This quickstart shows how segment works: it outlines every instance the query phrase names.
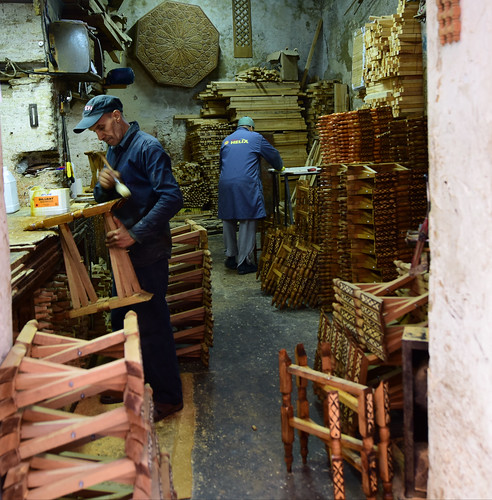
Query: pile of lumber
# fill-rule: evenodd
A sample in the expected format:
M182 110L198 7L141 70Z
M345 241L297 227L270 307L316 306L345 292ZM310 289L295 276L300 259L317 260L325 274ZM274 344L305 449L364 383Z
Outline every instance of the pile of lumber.
M183 199L183 208L191 208L204 209L208 204L210 200L210 191L209 186L205 178L203 166L196 162L180 162L173 166L173 173L182 193Z
M370 18L372 22L365 25L364 34L364 79L366 95L364 100L370 107L391 106L394 117L406 117L424 114L425 106L424 94L423 73L422 39L420 22L414 17L418 12L419 2L408 2L404 0L399 0L397 14L388 16L374 17Z
M272 81L277 82L281 81L280 74L278 70L273 69L269 69L258 67L252 67L248 69L240 72L236 76L236 80L239 81L253 82Z
M187 120L187 142L191 151L191 161L201 166L204 186L207 190L208 197L207 208L217 214L218 206L218 183L220 171L220 149L223 139L234 130L227 120L223 119L193 119L191 118ZM197 184L193 182L193 187ZM189 191L193 191L191 187Z
M327 164L334 163L346 163L376 161L392 161L389 153L388 142L389 138L388 131L389 124L393 119L390 108L388 106L375 109L363 109L321 116L318 122L318 127L323 163Z
M305 118L308 130L308 150L312 148L314 141L318 138L317 125L320 116L335 113L344 112L348 110L348 92L347 85L343 84L336 80L322 80L307 85L305 92L304 104L305 110Z
M1 398L0 403L0 474L2 478L2 498L9 500L24 498L52 499L74 497L102 496L122 498L177 498L173 486L168 454L161 454L153 424L152 389L145 384L136 313L130 312L126 316L123 329L91 341L76 339L40 332L36 320L29 321L22 330L0 367ZM98 414L89 416L77 411L78 403L108 390L123 394L123 404ZM96 456L80 453L80 447L87 443L102 440L109 436L123 441L125 455L118 457ZM80 368L80 360L96 354L113 360L91 368ZM75 413L66 409L75 406Z
M186 220L184 225L176 227L171 230L173 246L172 255L169 261L169 279L168 292L166 298L170 312L178 358L200 358L203 364L208 366L209 360L209 350L213 345L213 323L211 281L211 273L212 263L211 254L208 248L208 235L205 229L191 220Z
M236 123L241 116L250 116L255 121L255 130L267 136L270 141L279 151L286 167L292 167L304 165L307 155L307 127L302 114L303 109L299 103L300 86L299 82L266 82L226 81L213 81L208 84L205 90L195 96L204 103L202 105L205 110L200 116L210 115L208 109L227 109L227 119L232 123Z

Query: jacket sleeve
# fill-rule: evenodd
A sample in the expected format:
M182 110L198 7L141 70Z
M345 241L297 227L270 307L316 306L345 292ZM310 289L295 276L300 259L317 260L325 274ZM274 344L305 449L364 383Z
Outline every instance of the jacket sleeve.
M283 163L282 159L278 150L271 145L263 136L261 136L260 149L260 155L276 170L281 171L283 167Z
M152 188L152 197L155 201L145 215L129 229L130 233L136 241L141 242L153 237L155 232L159 232L165 230L168 226L169 221L183 206L183 200L181 191L173 175L171 167L171 160L167 154L162 148L152 147L144 152L144 164L147 171L148 178Z

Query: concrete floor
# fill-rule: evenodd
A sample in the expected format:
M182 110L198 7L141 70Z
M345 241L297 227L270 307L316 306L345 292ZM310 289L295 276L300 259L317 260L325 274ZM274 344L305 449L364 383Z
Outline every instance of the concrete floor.
M271 305L271 296L264 294L254 274L240 275L225 268L221 234L209 234L209 246L213 259L212 286L214 324L214 347L210 351L210 366L206 368L198 362L181 362L182 373L193 372L196 417L195 442L192 456L193 466L192 500L287 499L311 500L334 498L327 455L324 446L318 438L310 437L308 463L302 465L297 434L294 443L292 474L286 471L280 424L280 397L278 371L278 351L284 347L292 359L296 343L303 342L308 356L308 364L312 367L317 341L319 310L305 309L293 311L277 309ZM364 498L361 487L359 472L346 465L345 474L346 498L351 499ZM320 406L310 387L308 391L311 416L318 422L322 422Z

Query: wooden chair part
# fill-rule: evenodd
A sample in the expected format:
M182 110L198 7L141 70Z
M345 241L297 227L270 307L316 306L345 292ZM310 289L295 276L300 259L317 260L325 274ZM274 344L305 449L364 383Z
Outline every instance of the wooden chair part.
M117 498L163 498L161 457L153 425L152 391L149 385L145 386L136 313L130 311L125 317L123 330L89 341L62 338L38 331L36 320L30 321L19 334L15 344L0 367L0 475L5 476L1 498L12 500L19 498L53 499L79 492L83 496L100 489L107 494L123 494ZM120 392L123 396L123 405L97 415L89 416L64 410L67 406L109 389ZM72 455L83 444L106 436L123 439L125 444L125 457L119 459ZM117 352L116 346L120 346L120 358L95 367L86 369L70 365L84 357L96 353ZM172 488L172 480L167 478L167 487Z
M296 347L296 359L299 363L293 365L284 348L280 351L279 356L280 388L282 395L281 417L282 421L282 439L284 443L285 461L289 472L292 467L292 443L294 439L294 427L300 431L301 453L304 463L307 456L307 437L311 434L321 438L329 448L331 453L335 450L335 459L339 454L338 444L333 449L331 429L317 424L310 419L305 389L308 381L318 384L326 394L336 392L340 401L357 414L359 438L344 434L340 435L341 456L360 471L362 476L362 488L367 498L376 498L377 486L376 455L374 441L374 412L373 393L369 387L316 371L307 366L307 358L303 345L299 343ZM292 376L296 377L298 392L298 414L295 418L290 400L292 389ZM343 479L340 475L339 461L335 462L338 466L333 471L334 483L341 492ZM338 412L338 423L333 430L333 436L337 436L340 428L340 412ZM333 396L329 396L328 405L333 405ZM325 414L324 420L325 424L330 420ZM345 497L335 490L340 499Z

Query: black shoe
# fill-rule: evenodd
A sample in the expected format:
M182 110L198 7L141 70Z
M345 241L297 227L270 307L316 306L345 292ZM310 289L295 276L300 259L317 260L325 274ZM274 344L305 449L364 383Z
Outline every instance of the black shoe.
M257 271L257 266L254 264L250 264L246 262L241 263L237 268L238 272L238 274L243 275L243 274L256 273Z
M173 414L179 411L183 408L183 402L177 404L165 403L154 402L154 411L153 415L154 419L154 424Z
M232 256L229 257L228 256L225 262L225 266L229 269L234 270L237 268L236 257Z
M105 394L107 393L100 395L100 403L103 404L116 404L123 403L123 397L120 395Z

